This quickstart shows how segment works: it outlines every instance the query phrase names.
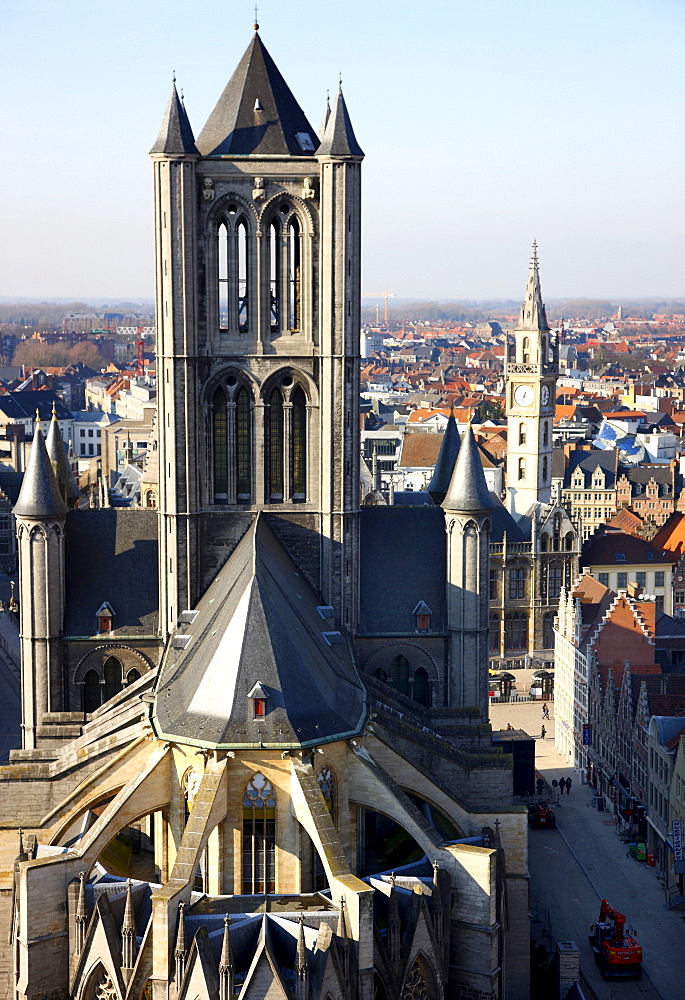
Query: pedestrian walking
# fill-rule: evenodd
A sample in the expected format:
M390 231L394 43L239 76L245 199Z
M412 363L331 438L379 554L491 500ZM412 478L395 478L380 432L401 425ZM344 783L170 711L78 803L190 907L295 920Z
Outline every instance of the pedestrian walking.
M572 785L572 781L570 777L566 777L566 790L567 796L570 792L571 786Z
M543 723L541 730L541 739L544 740L546 736L546 732L547 732L545 727Z
M548 707L546 703L544 703L542 707L542 718L548 720L549 718L549 711Z
M561 794L563 794L564 790L566 786L566 780L563 776L559 781L559 785Z

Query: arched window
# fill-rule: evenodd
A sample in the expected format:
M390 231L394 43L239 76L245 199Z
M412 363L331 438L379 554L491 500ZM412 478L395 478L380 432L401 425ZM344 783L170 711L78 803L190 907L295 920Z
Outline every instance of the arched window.
M430 707L431 697L430 687L428 673L424 668L420 667L415 671L413 681L413 699L426 707Z
M247 331L249 326L249 229L247 221L244 216L237 217L238 205L232 204L228 206L228 218L220 223L217 232L218 298L218 311L219 329L224 332L234 333Z
M336 811L336 781L335 776L330 767L324 765L318 775L318 783L330 814L335 823Z
M543 482L546 482L548 475L548 459L545 455L543 458L542 472L542 476Z
M570 531L565 534L565 549L570 552L573 548L573 532Z
M236 442L235 468L236 474L237 502L250 502L252 493L251 472L252 463L251 428L251 412L250 397L244 385L237 393L235 414L236 426L235 438Z
M271 783L262 773L258 772L251 777L246 786L243 798L243 876L242 893L247 894L261 894L275 891L275 819L276 799Z
M388 683L388 676L385 670L381 668L377 668L374 672L374 676L379 680L385 683Z
M122 690L122 666L120 661L114 656L109 656L105 662L103 670L105 686L104 693L104 699L107 701Z
M528 337L524 337L522 347L523 351L523 355L522 360L524 364L528 364L530 359L529 349L530 350Z
M548 551L549 543L549 536L545 533L543 533L540 538L540 551L544 552Z
M292 436L291 469L292 497L294 501L304 501L306 497L306 459L307 437L307 417L306 398L302 387L298 385L292 395Z
M429 995L428 984L424 970L418 959L413 964L407 976L402 992L402 1000L429 1000Z
M549 440L549 424L546 420L543 423L543 446L548 446Z
M525 478L526 466L525 459L520 458L518 462L518 477L519 481L524 480Z
M390 683L396 688L404 694L409 694L409 664L407 658L402 655L398 655L393 660L390 666Z
M271 503L281 503L284 499L284 464L283 460L284 438L284 420L283 397L280 388L274 388L269 398L268 431L268 468L269 474L268 497Z
M249 328L249 275L248 228L245 218L240 219L237 229L237 324L240 332L246 332Z
M301 330L301 263L300 240L300 227L297 219L294 215L290 221L288 228L289 286L289 330L296 331Z
M137 669L133 668L126 673L126 681L128 685L132 684L139 679L140 679L141 675Z
M218 307L219 329L225 332L229 327L229 236L227 224L223 221L218 229L217 240L218 268Z
M270 299L270 328L272 332L278 332L280 328L281 275L280 228L279 221L275 217L268 228L268 255Z
M227 399L223 389L217 389L214 395L212 405L214 464L214 502L224 503L228 502L228 450L227 427Z
M83 709L86 714L90 714L100 707L101 701L101 692L100 679L97 672L92 668L86 672L84 679L83 692Z
M519 445L526 445L527 430L526 425L523 421L519 426Z

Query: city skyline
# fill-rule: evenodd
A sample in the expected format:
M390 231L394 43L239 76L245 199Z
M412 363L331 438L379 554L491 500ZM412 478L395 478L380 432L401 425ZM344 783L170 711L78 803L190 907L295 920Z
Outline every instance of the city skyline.
M487 4L438 2L428 14L409 1L371 8L357 0L288 0L277 5L266 0L259 9L262 36L313 126L318 127L328 90L335 93L339 71L355 130L366 157L364 172L363 292L388 289L401 298L442 299L518 298L532 239L539 241L544 297L677 297L683 294L683 135L677 126L684 89L676 58L685 33L685 12L674 0L583 3L551 9L540 1L519 9L503 0ZM177 2L143 5L128 3L88 10L74 0L57 9L45 1L6 5L2 17L7 49L3 126L11 141L0 198L2 297L150 299L153 291L153 230L150 206L151 166L148 159L175 71L195 133L199 132L251 37L252 4L189 11Z

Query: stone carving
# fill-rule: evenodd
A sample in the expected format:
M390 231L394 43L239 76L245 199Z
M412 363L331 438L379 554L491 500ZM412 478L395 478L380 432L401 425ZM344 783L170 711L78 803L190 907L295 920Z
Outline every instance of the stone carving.
M428 990L426 981L419 963L415 962L407 978L402 994L402 1000L428 1000Z
M303 183L303 197L305 200L312 199L316 198L316 188L313 179L309 177L305 177Z
M252 193L253 200L260 201L265 199L266 194L263 177L254 177L254 187Z
M109 974L106 972L97 989L95 996L95 1000L117 1000L117 992Z
M202 196L205 201L212 201L215 195L214 188L214 182L212 178L206 177L203 182L203 187Z

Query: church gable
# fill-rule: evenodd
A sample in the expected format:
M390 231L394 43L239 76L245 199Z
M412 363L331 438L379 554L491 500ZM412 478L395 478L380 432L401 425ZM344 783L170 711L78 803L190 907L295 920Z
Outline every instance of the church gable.
M85 939L83 951L79 957L75 972L72 993L79 1000L88 1000L97 996L94 985L109 980L111 989L105 1000L123 1000L126 990L121 975L121 963L120 930L117 925L107 896L102 894L97 901L93 912Z
M215 1000L218 993L219 985L218 975L206 927L200 927L195 935L190 951L186 971L178 995L178 1000Z

